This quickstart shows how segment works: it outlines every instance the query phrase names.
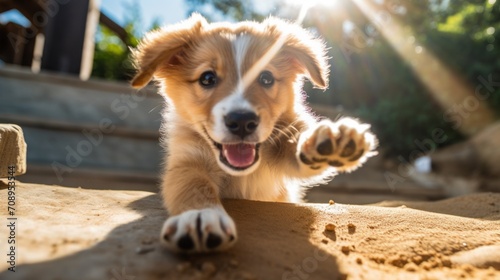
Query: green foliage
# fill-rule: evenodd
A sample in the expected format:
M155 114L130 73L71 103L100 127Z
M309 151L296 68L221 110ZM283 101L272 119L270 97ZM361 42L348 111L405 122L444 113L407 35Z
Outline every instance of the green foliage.
M451 128L449 123L445 121L441 110L420 92L413 92L397 93L392 95L391 99L383 99L371 106L364 105L358 108L354 111L357 116L371 124L374 132L377 136L386 155L400 155L407 159L411 151L416 150L415 141L426 139L432 139L432 134L435 129L442 129L447 137L447 141L444 145L461 140L463 137L458 131Z
M429 138L433 129L439 128L444 130L448 140L441 145L448 145L461 141L464 137L445 120L443 108L436 103L432 93L426 88L408 65L381 36L365 34L364 40L373 39L374 43L359 48L347 58L342 54L342 42L332 41L333 72L331 87L334 91L333 104L340 104L372 125L374 130L380 139L382 149L390 155L407 155L415 149L415 140ZM399 19L411 29L418 42L425 47L427 52L432 53L460 80L471 87L471 92L481 83L479 77L496 82L496 86L485 101L498 116L500 112L500 42L497 34L500 30L499 3L490 4L486 1L451 1L449 7L453 12L448 9L434 7L429 4L427 8L422 7ZM407 7L415 1L398 1Z
M500 112L500 89L499 85L500 81L500 37L500 1L496 1L493 5L491 1L466 1L460 9L456 2L453 6L454 13L450 13L443 21L444 23L438 25L438 29L433 32L429 32L427 37L429 45L437 56L453 69L458 71L468 83L475 87L480 83L479 76L487 80L489 76L497 83L486 102L499 116ZM456 25L452 27L452 21Z
M464 31L463 25L465 18L469 15L475 13L476 10L474 5L469 4L461 11L459 13L449 16L444 23L440 23L438 26L438 29L443 32L447 32L454 33L463 34L465 30Z
M92 72L92 76L110 80L129 80L132 74L132 66L129 59L129 48L114 34L110 30L104 26L99 26L99 33L100 37L95 46L94 55L94 60Z
M125 24L123 28L127 35L124 41L105 26L99 25L96 36L92 74L92 77L96 77L109 80L121 80L126 81L130 80L134 73L134 69L130 59L130 48L136 47L139 41L137 34L141 25L140 14L140 7L137 1L128 4L128 10L132 11L125 20ZM156 20L151 28L155 28L159 25Z

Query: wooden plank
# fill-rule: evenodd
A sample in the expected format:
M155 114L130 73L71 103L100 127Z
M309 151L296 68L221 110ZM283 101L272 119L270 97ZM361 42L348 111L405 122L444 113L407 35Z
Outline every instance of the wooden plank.
M0 68L0 112L5 118L20 117L29 117L49 122L64 122L68 125L98 127L101 122L110 120L115 126L140 131L159 131L163 101L157 94L152 94L151 88L143 91L136 91L125 84L96 82L84 83L77 79L48 74L39 76L21 71L11 71Z
M44 34L45 38L41 68L47 70L58 72L74 74L83 78L88 77L88 73L82 73L82 67L88 64L87 60L93 61L93 50L94 46L84 42L89 39L85 34L91 32L94 34L95 30L86 30L93 27L92 20L97 21L98 17L92 16L96 9L92 9L94 0L80 0L78 1L69 1L63 5L58 5L58 12L53 14L47 18L47 23Z
M94 124L81 124L75 125L65 121L49 120L25 116L10 114L4 114L0 113L0 123L11 123L26 127L55 130L66 132L79 132L91 130L100 128L99 126ZM151 140L155 141L159 139L160 135L158 130L135 129L131 129L127 127L121 127L113 126L116 127L106 134L111 135L129 138Z
M111 19L104 13L101 11L100 13L99 22L105 26L117 35L124 44L128 46L130 45L127 31L122 27L116 23Z
M54 175L58 172L63 177L67 174L81 168L87 168L107 170L114 170L144 172L150 172L154 173L159 172L163 153L157 140L150 140L127 138L108 134L104 131L95 130L78 132L68 132L26 127L22 127L24 132L26 142L28 146L27 156L28 164L33 164L51 166L54 170Z
M113 81L98 79L91 79L87 81L83 81L71 75L60 73L55 73L48 71L44 71L35 74L29 68L21 67L14 65L3 65L0 69L0 77L2 77L31 82L47 83L57 85L64 85L76 87L83 89L99 91L104 94L118 92L133 92L137 91L130 87L129 83L120 81ZM148 86L140 91L144 91L148 98L155 98L159 100L163 99L158 94L155 86Z
M115 171L87 168L80 168L76 169L71 173L66 175L61 183L60 182L50 166L33 164L29 164L27 173L17 178L24 183L33 183L53 185L61 184L67 187L80 187L90 189L108 189L131 190L138 190L155 192L159 192L159 178L158 174L149 172L124 171Z

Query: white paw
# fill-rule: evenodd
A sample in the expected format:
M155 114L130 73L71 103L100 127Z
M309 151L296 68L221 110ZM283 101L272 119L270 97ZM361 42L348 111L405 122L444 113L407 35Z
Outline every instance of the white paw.
M230 216L222 208L206 208L198 210L190 210L182 213L176 216L170 217L165 222L161 232L161 241L170 249L177 252L202 252L219 251L224 250L230 247L236 242L237 236L235 224Z
M323 169L330 165L340 171L351 171L355 169L365 162L367 158L377 154L373 151L377 145L377 138L369 131L370 125L360 123L356 120L349 118L344 118L334 122L327 120L323 120L314 127L304 132L300 137L297 156L300 161L311 169L316 170Z

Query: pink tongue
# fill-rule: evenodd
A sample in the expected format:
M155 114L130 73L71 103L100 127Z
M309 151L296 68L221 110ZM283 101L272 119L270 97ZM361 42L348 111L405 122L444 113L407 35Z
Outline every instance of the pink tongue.
M256 154L255 144L236 144L234 145L223 145L223 155L232 166L237 167L245 167L249 166L254 162Z

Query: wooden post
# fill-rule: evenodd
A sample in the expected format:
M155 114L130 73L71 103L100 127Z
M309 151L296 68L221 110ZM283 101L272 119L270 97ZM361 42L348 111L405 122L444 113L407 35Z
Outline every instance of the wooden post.
M84 80L89 78L92 66L94 47L94 36L99 17L99 0L66 0L64 5L59 5L59 11L49 18L45 31L45 42L43 52L41 69L50 71L74 74Z

